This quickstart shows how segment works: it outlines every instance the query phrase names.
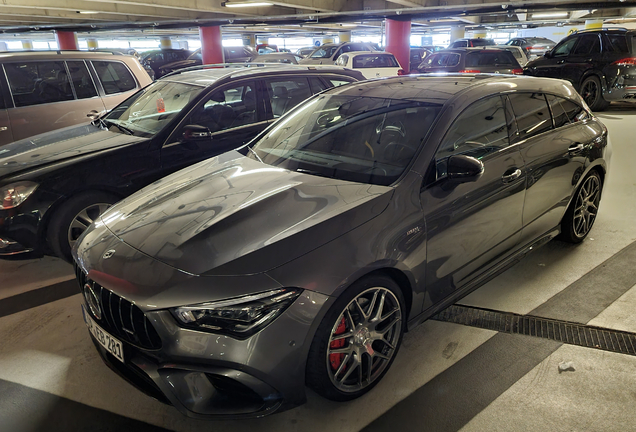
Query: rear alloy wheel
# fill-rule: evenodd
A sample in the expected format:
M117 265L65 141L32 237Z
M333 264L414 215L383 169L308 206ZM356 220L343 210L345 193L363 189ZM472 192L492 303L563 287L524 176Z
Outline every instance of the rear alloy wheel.
M585 79L581 85L581 89L580 93L583 98L592 111L601 111L607 108L609 104L603 97L601 84L599 79L595 76L590 76Z
M352 286L334 305L326 315L317 332L311 347L307 368L307 384L324 397L332 400L341 401L354 399L366 393L377 384L390 367L400 346L404 327L404 303L401 291L393 280L384 276L377 276L361 280Z
M592 171L585 179L578 189L568 209L565 214L561 225L562 231L560 237L562 240L573 243L580 243L587 235L591 229L596 218L601 196L601 180L599 175L596 171Z
M101 192L87 192L71 198L60 207L53 215L47 229L47 241L50 248L55 255L69 262L72 262L71 250L79 238L93 222L111 206L119 200L116 196Z

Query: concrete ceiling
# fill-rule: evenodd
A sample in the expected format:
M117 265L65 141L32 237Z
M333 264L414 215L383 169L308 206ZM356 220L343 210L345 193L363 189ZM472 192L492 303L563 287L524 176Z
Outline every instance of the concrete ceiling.
M524 25L533 26L555 23L555 20L533 19L532 12L570 11L567 17L559 18L560 22L580 22L590 18L619 19L636 18L636 0L612 1L582 0L576 1L554 0L510 1L503 4L498 0L284 0L280 1L266 0L271 6L233 8L228 6L234 3L243 3L255 0L0 0L0 31L7 37L37 37L58 29L72 30L102 37L131 37L151 34L156 36L194 34L199 25L222 25L224 33L297 34L306 35L332 33L341 30L364 32L378 27L384 18L411 18L414 32L427 31L437 26L464 24L469 27L499 27Z

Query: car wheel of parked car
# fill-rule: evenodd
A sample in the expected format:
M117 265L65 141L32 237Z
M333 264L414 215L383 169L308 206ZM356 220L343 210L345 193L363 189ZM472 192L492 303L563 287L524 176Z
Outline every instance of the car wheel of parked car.
M596 218L601 195L601 180L600 176L596 171L592 171L584 180L578 189L563 218L561 225L561 231L560 238L565 241L573 243L581 243L591 229Z
M398 285L390 277L379 275L361 279L344 292L329 310L319 326L311 346L307 366L306 377L308 386L327 399L338 401L344 401L354 399L366 393L378 383L391 366L400 346L404 329L405 309L403 295Z
M60 207L53 215L47 229L47 241L50 248L55 255L70 262L72 261L71 250L76 241L88 227L94 221L109 207L120 200L117 196L102 192L87 192L77 195L71 198Z
M610 104L603 98L600 80L595 76L593 75L586 78L582 83L580 93L581 95L592 111L601 111L607 108Z

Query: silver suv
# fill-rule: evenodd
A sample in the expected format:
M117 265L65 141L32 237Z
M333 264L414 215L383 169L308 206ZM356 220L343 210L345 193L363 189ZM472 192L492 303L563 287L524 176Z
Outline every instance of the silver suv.
M134 57L126 55L75 51L52 51L48 52L22 52L3 55L1 62L0 86L2 93L0 100L0 146L38 134L65 127L88 122L100 113L111 109L151 82L149 75Z
M378 51L377 47L373 44L367 43L359 43L346 42L338 44L324 44L314 50L313 52L303 59L299 61L299 64L318 64L333 65L342 54L355 51Z

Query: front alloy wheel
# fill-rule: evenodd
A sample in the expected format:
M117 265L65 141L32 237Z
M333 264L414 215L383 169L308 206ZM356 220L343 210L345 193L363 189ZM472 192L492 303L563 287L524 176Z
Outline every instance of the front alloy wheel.
M342 401L354 399L364 394L377 384L389 368L399 348L404 329L404 302L401 290L393 280L385 276L373 276L356 282L340 297L327 314L318 329L310 350L307 368L307 384L317 392L328 399Z

